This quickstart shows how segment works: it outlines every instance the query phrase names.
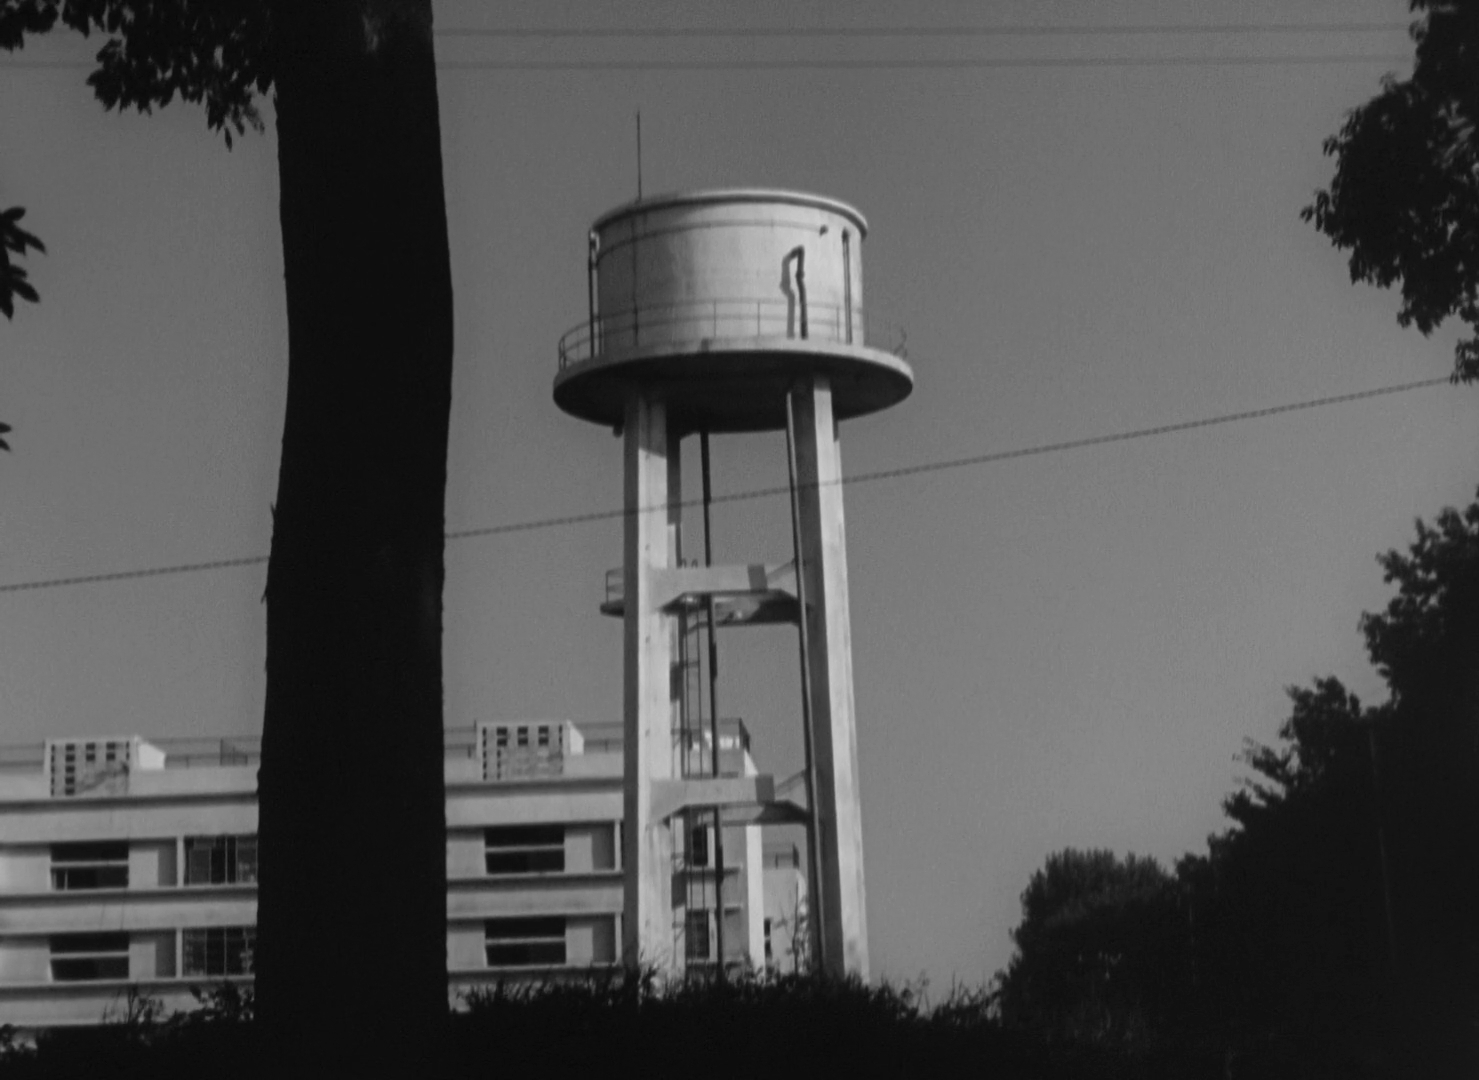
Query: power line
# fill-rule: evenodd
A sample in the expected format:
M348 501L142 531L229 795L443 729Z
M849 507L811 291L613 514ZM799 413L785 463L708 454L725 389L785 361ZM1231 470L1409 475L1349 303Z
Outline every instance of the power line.
M268 556L262 555L174 565L33 581L0 585L0 593L11 593L95 583L109 582L225 569L267 563Z
M438 60L435 67L444 70L496 70L542 72L611 72L634 71L679 72L699 71L870 70L1073 69L1155 67L1206 67L1210 68L1410 63L1412 56L1403 54L1338 53L1334 54L1280 54L1227 56L1003 57L885 59L667 60ZM84 70L94 67L94 61L32 60L0 60L0 70Z
M436 66L443 70L492 70L554 72L598 71L603 72L642 71L674 72L704 71L861 70L944 70L1056 68L1063 69L1158 67L1261 67L1295 65L1318 66L1363 63L1398 64L1412 62L1409 54L1289 54L1216 57L1202 56L974 58L871 59L685 60L562 60L438 61Z
M1392 21L1290 22L1254 23L1025 24L936 26L919 24L864 26L572 27L437 27L434 35L444 39L509 41L774 40L932 40L1066 38L1306 36L1320 34L1364 34L1405 32L1410 24ZM1090 57L941 60L894 60L662 61L626 60L502 61L490 60L442 61L437 66L447 69L566 70L741 70L915 68L1151 66L1213 66L1401 62L1411 57L1344 54L1332 56L1161 57L1144 58ZM0 69L79 69L91 67L94 61L12 59L0 61Z
M1145 428L880 470L843 478L835 483L846 486L907 477L1125 442L1360 401L1449 383L1449 377L1427 379ZM267 563L268 557L264 555L5 584L0 586L0 595L70 586L210 571ZM478 528L447 531L445 539L452 541L541 530L622 518L626 509L596 511ZM777 486L712 497L712 503L734 503L789 494L789 487ZM699 506L702 500L683 500L681 507ZM638 512L657 512L667 507L650 507Z
M1234 35L1406 32L1408 22L1348 22L1344 23L1278 22L1202 24L1190 23L1143 24L1053 25L1010 24L994 26L967 25L943 26L909 25L846 27L792 27L770 26L740 27L514 27L492 28L464 27L437 28L436 36L451 38L527 40L697 39L712 38L745 39L890 38L982 38Z

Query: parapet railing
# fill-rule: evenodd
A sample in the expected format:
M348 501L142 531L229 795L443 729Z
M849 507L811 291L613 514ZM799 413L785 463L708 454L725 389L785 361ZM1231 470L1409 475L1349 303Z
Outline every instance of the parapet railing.
M260 736L233 736L220 738L174 737L144 738L143 742L165 752L164 768L169 769L215 766L247 765L260 763L261 741ZM0 775L42 771L45 764L45 743L0 746Z
M165 769L217 765L246 765L259 763L261 758L261 739L257 735L216 739L177 738L145 739L149 744L165 751Z
M583 738L583 754L621 753L624 742L623 724L619 722L579 722L575 725ZM447 729L446 755L453 758L477 756L476 728ZM750 751L750 734L742 718L721 718L719 722L721 749L725 749L731 737L737 739L739 748ZM707 722L702 732L677 729L672 732L675 751L684 744L690 750L707 749L710 739Z
M901 326L866 318L860 306L848 310L844 305L771 298L719 298L628 309L594 317L575 326L561 337L558 347L560 370L599 357L608 351L633 349L641 346L707 340L743 340L764 339L809 340L845 344L868 345L907 359L906 334Z

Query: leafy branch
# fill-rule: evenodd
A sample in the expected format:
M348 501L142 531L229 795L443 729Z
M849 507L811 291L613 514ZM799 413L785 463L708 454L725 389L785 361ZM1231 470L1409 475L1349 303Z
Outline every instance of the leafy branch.
M0 310L8 319L13 318L15 298L19 298L34 303L40 299L36 290L27 280L27 272L12 259L12 255L23 256L29 248L44 252L45 248L39 238L19 226L19 222L25 212L23 208L15 207L0 212Z

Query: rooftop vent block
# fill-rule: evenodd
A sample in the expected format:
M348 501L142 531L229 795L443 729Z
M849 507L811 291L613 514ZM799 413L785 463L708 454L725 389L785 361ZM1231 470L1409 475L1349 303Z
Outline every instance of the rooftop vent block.
M44 764L52 797L123 795L127 793L129 773L133 770L157 770L165 768L165 752L136 736L47 740Z
M478 752L482 765L482 776L485 781L504 781L563 776L565 756L582 754L584 739L570 721L531 721L505 723L484 723L478 725Z

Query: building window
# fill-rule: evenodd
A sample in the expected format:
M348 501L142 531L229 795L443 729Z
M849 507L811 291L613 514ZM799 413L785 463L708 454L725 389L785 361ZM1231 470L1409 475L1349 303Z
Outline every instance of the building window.
M53 889L62 891L119 888L128 888L128 842L106 842L54 843L51 848L51 880Z
M204 836L187 837L185 841L185 885L201 885L251 883L257 881L257 838L255 834Z
M183 974L187 976L221 976L250 974L253 970L253 958L255 943L255 928L251 926L233 926L229 927L190 928L182 931Z
M709 916L707 909L688 910L685 920L685 959L691 962L705 962L711 959Z
M485 923L485 951L487 966L562 965L566 963L565 917L488 918Z
M129 937L127 933L79 933L53 935L50 940L50 965L53 982L69 982L114 979L127 979L129 975Z
M772 919L766 917L763 921L764 947L764 959L766 964L769 965L773 963L772 929Z
M707 826L699 826L690 829L689 865L695 867L705 867L709 865L709 831Z
M561 872L565 869L564 830L563 825L494 826L485 830L485 869L487 874L523 874L553 872Z

